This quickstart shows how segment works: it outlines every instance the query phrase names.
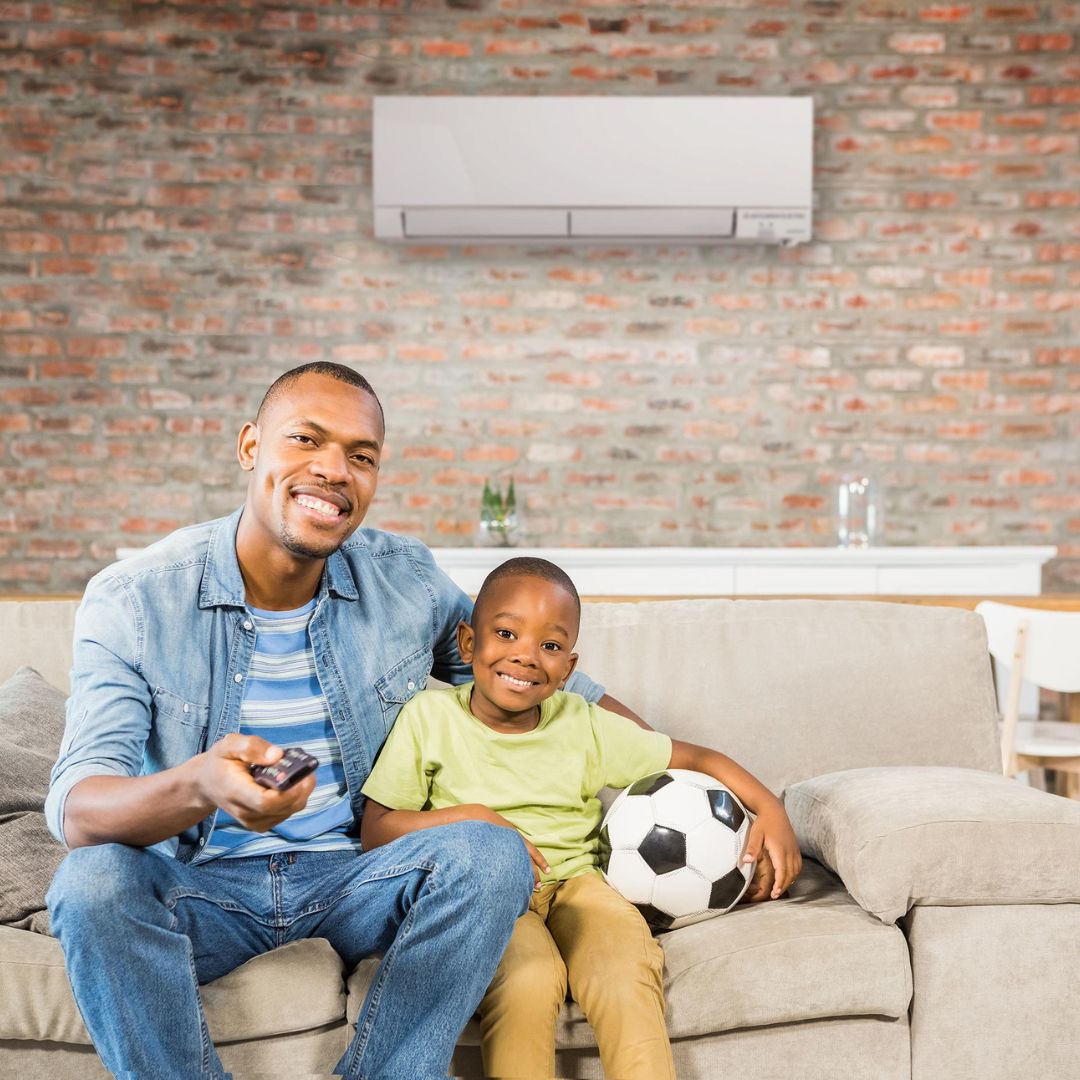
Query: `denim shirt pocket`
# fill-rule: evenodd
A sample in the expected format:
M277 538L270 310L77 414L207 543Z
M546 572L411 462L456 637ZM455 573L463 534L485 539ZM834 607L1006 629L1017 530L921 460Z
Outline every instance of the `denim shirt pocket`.
M154 690L152 701L154 722L150 740L159 742L159 752L164 760L184 761L205 749L210 710L208 705L197 703L159 686Z
M433 664L433 654L429 648L423 648L402 660L380 677L374 684L382 705L384 718L389 728L401 707L417 693L425 687Z

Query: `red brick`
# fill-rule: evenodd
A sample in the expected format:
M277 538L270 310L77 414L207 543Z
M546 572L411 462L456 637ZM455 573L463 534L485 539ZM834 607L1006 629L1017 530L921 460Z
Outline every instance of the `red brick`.
M33 558L50 558L71 559L79 557L82 553L82 544L77 540L68 540L37 538L32 538L27 546L27 553Z
M1074 47L1074 36L1066 33L1044 34L1029 34L1021 33L1014 36L1014 45L1019 52L1068 52Z
M81 255L118 255L125 254L128 249L128 243L126 237L113 234L73 234L68 237L68 249L72 254Z
M8 414L0 413L0 432L7 433L11 432L20 433L28 433L31 429L30 417L26 413L18 414Z
M887 38L886 44L889 48L897 52L909 54L938 54L945 51L945 34L927 32L917 33L894 33Z
M963 112L951 111L942 111L929 114L926 121L927 125L931 130L950 131L977 131L982 128L985 115L983 111L967 111Z
M98 263L88 259L65 258L43 259L40 265L42 273L49 276L58 276L81 275L88 276L95 275L98 270Z
M947 23L958 23L967 21L972 17L974 10L973 5L933 5L918 10L918 16L921 21Z
M420 52L429 57L451 57L458 58L470 56L471 46L464 42L442 41L431 41L422 43Z
M4 250L14 253L28 254L53 253L59 253L65 249L61 238L53 234L37 232L7 232L2 234Z
M40 335L24 334L5 334L0 337L0 342L6 355L11 356L45 357L61 355L60 342L55 338Z
M1057 474L1049 470L1022 469L1004 471L998 478L999 482L1007 486L1020 486L1024 487L1045 486L1051 485L1057 482Z

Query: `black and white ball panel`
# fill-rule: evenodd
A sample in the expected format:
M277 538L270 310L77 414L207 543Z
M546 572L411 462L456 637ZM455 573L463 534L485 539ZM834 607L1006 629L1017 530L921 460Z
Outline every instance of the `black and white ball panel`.
M752 819L731 792L712 777L691 771L671 769L642 778L624 790L610 807L600 830L600 864L609 882L639 909L652 927L665 931L723 913L739 900L752 877L753 865L740 863Z

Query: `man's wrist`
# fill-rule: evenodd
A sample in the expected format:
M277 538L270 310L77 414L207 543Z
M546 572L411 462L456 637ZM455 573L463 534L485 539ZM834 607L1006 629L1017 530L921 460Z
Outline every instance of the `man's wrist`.
M177 793L181 802L189 806L192 813L199 812L201 819L217 808L218 803L208 789L208 767L210 763L208 753L204 752L194 756L176 767Z

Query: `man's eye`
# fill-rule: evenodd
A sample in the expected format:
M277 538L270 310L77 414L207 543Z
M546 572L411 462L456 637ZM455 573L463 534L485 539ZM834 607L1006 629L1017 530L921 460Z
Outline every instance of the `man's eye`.
M375 464L374 460L371 456L364 454L358 454L353 456L355 462L371 466Z
M295 434L289 437L305 444L313 444L313 440L309 436L301 434Z

